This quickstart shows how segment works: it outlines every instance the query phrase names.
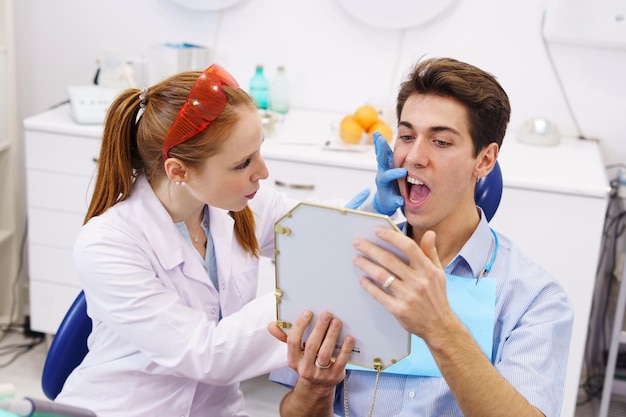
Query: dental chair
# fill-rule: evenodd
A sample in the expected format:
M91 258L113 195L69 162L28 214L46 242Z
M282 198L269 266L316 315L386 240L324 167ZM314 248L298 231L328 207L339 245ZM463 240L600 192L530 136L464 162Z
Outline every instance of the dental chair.
M79 365L88 351L87 344L87 339L91 331L92 325L91 320L87 314L85 296L83 291L81 291L67 312L50 346L45 362L42 375L42 389L48 399L54 400L62 389L66 379L75 367ZM475 192L475 203L482 208L488 221L492 219L499 205L502 196L503 184L501 170L497 162L491 173L477 182Z
M61 390L66 379L74 368L78 366L88 352L87 340L92 328L92 322L87 314L85 296L82 290L70 307L61 323L48 351L42 374L42 388L45 395L49 400L54 400Z
M475 190L475 199L476 205L480 206L485 214L487 221L491 221L500 203L503 189L503 183L501 171L498 161L496 163L492 171L485 177L478 180Z

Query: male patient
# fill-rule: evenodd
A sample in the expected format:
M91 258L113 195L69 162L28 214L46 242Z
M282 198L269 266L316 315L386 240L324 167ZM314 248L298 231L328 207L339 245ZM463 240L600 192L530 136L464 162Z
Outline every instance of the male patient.
M510 104L505 91L491 74L473 66L450 58L433 58L420 61L401 85L397 98L398 132L393 152L380 142L376 144L379 161L389 160L377 176L378 189L373 202L377 211L391 215L400 207L407 221L402 234L386 228L377 232L381 238L400 249L409 260L408 264L384 249L359 238L353 244L361 254L352 261L365 273L360 282L362 287L388 310L405 329L423 340L440 373L436 376L427 376L418 369L409 369L403 374L345 368L354 344L352 336L337 341L342 319L323 312L314 323L311 312L303 312L287 336L273 323L269 329L275 337L287 342L289 366L298 374L275 373L271 379L293 387L280 404L281 416L451 416L539 416L558 417L560 413L573 316L568 298L560 285L507 238L491 229L481 208L476 206L474 196L476 183L494 168L510 116ZM447 294L450 276L482 285L480 278L496 283L492 299L485 302L495 306L490 357L486 354L451 304ZM308 325L312 329L303 350L302 337ZM336 344L341 346L339 353L334 353Z

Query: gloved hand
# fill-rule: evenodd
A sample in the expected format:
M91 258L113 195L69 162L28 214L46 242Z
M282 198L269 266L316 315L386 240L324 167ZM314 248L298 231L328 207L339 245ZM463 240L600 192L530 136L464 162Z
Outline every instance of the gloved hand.
M369 196L370 194L370 190L366 188L353 197L349 202L348 201L344 207L345 208L351 209L355 210L358 209Z
M377 190L373 199L373 207L378 213L390 216L394 214L398 209L404 205L404 200L400 193L397 182L397 179L407 176L407 170L404 168L393 168L393 152L386 140L378 131L373 134L373 140L375 148L378 165L378 169L375 181L376 182Z

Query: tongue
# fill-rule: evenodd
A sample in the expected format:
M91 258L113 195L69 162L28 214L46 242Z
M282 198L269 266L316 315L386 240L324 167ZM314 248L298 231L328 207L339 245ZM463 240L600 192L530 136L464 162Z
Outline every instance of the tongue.
M429 195L430 191L428 187L424 185L419 185L415 184L410 187L410 200L414 202L420 202L422 201Z

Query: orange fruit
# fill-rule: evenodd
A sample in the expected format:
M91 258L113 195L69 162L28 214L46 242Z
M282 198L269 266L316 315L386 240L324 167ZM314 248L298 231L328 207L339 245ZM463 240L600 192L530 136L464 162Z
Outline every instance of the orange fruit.
M362 105L355 111L354 116L356 120L366 131L370 129L375 123L379 121L378 115L378 111L371 105Z
M393 135L392 128L387 124L381 121L377 121L367 132L369 136L369 143L373 143L373 133L377 131L386 139L388 143L392 143Z
M341 120L339 128L339 133L340 137L344 142L354 144L359 143L361 140L365 131L363 127L357 122L356 118L352 115L347 115Z

